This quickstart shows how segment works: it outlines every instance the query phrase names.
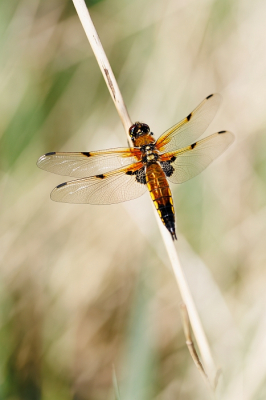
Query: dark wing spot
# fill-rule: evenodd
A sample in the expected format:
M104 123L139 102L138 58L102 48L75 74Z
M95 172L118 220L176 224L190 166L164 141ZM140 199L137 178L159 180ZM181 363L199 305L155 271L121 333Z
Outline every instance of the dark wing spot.
M191 149L194 149L195 145L196 147L197 142L196 142L192 144L191 145Z
M54 155L57 153L55 152L48 152L50 153L46 153L45 156L49 156Z
M192 113L190 113L187 117L187 121L189 121L191 119Z
M58 188L62 187L68 184L67 183L67 182L63 182L65 183L62 183L55 187Z
M82 152L82 154L88 157L91 156L90 152Z
M105 178L104 177L104 175L102 174L98 175L97 175L94 177L101 179Z
M173 166L171 165L171 161L163 161L165 162L160 162L162 168L166 176L169 177L173 174L174 170ZM175 159L177 158L175 157L174 157Z
M176 157L174 156L168 161L171 163L175 161L176 159Z
M132 171L130 170L125 173L128 175L135 175L136 177L136 181L142 184L146 184L146 178L145 169L144 167L142 168L138 169L140 170Z
M145 169L144 167L140 169L135 172L136 177L136 181L142 184L146 184L147 183L146 180L146 176Z
M206 97L206 99L208 99L212 97L214 95L212 94Z
M222 134L226 132L227 131L219 131L218 134Z

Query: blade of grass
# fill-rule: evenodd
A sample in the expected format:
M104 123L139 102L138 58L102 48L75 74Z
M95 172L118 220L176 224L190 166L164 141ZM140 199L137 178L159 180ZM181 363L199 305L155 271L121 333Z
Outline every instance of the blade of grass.
M175 246L169 233L163 225L156 212L155 213L167 252L169 256L183 301L187 308L194 335L206 370L211 380L215 379L216 373L216 369L210 348L192 296L185 277L176 251ZM132 124L120 91L112 70L97 33L84 0L72 0L85 32L90 43L108 88L124 127L127 137L129 145L133 146L129 137L129 128Z
M129 129L132 124L119 88L110 65L96 30L92 21L84 0L73 0L73 2L83 27L91 46L104 78L110 93L122 122L126 132L128 141L130 146L132 146L131 140L129 134Z
M190 330L190 323L186 307L184 303L183 302L180 306L181 314L183 323L183 327L187 346L193 360L196 366L200 372L204 380L206 380L206 383L211 386L211 384L207 375L205 371L198 355L195 348L192 338Z

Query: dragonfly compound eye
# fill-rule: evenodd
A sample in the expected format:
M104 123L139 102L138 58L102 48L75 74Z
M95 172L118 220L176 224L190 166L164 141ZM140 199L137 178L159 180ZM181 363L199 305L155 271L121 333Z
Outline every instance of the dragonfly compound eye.
M150 131L150 129L148 125L143 123L137 122L135 124L130 127L129 132L131 137L134 138L138 137L139 136L144 134L148 134Z

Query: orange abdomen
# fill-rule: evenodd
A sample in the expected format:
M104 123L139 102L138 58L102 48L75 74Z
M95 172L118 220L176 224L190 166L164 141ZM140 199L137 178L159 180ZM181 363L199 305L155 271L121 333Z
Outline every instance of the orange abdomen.
M175 223L174 210L172 196L168 182L166 176L161 167L158 163L147 164L146 171L146 183L152 199L159 215L161 219L166 227L170 232L173 238L176 239L175 228Z

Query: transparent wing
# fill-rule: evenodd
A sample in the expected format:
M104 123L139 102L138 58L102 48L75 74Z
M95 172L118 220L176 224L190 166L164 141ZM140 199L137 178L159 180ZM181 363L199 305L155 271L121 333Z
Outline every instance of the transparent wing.
M156 147L160 152L167 151L172 151L183 148L194 142L202 135L209 125L213 119L218 109L221 102L221 96L218 94L214 94L209 96L201 102L199 106L183 120L169 129L161 135L158 139L156 143Z
M147 189L145 184L139 182L141 176L136 174L136 172L143 169L143 164L139 162L128 167L116 170L108 173L64 183L57 186L51 193L51 199L60 202L72 203L105 204L110 204L122 202L137 198L144 194Z
M177 152L164 153L160 158L161 161L168 161L170 164L169 174L168 179L174 183L182 183L196 176L202 171L214 160L227 149L234 140L234 136L231 132L225 131L221 131L210 136L182 149Z
M115 148L117 149L112 149L93 152L56 152L48 153L40 157L36 164L40 168L53 173L61 175L77 177L78 178L95 175L106 172L126 166L138 161L141 157L141 153L138 149L122 148Z

